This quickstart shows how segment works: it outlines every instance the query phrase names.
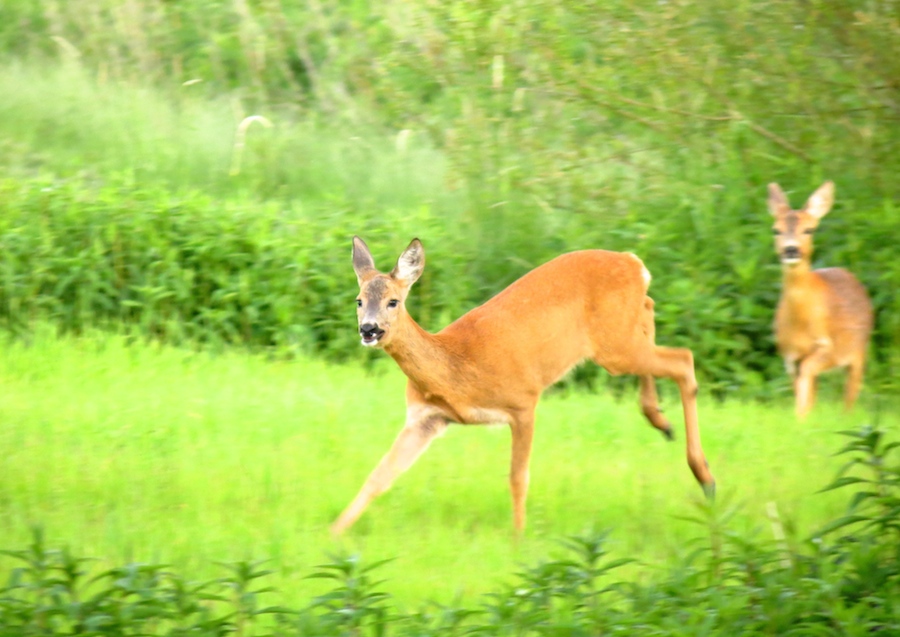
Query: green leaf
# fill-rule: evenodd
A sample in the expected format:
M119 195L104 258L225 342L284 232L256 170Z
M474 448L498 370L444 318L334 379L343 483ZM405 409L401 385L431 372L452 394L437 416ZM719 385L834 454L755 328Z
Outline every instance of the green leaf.
M816 531L815 536L823 536L850 525L862 522L871 521L870 517L859 515L843 516L835 520Z
M853 476L844 476L839 478L827 486L819 490L818 493L822 493L854 484L866 483L870 483L873 481Z

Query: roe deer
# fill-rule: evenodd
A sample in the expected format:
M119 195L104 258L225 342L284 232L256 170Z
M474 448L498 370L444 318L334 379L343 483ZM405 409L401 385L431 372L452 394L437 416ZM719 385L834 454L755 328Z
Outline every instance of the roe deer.
M401 255L391 273L377 272L370 251L362 240L354 236L352 260L361 290L357 298L359 331L363 345L381 348L395 360L408 378L406 423L392 446L365 482L358 494L331 527L338 534L350 527L375 497L385 491L398 475L410 467L427 446L451 424L505 423L511 426L512 440L510 482L515 528L520 533L525 525L525 502L528 485L535 409L542 391L582 360L591 359L613 374L639 374L642 412L654 427L671 439L671 426L659 410L654 377L671 377L679 385L685 420L688 465L709 496L714 493L714 482L701 447L696 408L697 387L691 350L655 346L653 302L646 294L651 277L638 256L595 249L564 254L524 275L489 301L467 313L436 334L425 332L406 311L404 304L411 286L423 272L425 262L423 245L415 238Z
M810 261L813 250L812 236L820 220L830 209L834 200L834 184L828 180L815 191L801 210L792 210L785 194L776 183L768 185L768 206L774 218L775 249L782 263L783 283L774 323L777 347L794 385L796 414L801 420L807 416L815 401L815 378L822 372L835 367L848 366L845 394L845 405L848 410L853 406L861 386L869 337L873 327L873 311L871 302L862 284L847 270L840 268L811 269Z

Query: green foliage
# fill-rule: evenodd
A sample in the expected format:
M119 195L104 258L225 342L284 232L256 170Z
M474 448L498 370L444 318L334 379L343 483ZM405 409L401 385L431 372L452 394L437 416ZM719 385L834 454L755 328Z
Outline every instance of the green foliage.
M429 329L437 329L495 293L524 272L555 255L557 244L546 226L532 230L549 240L530 244L521 235L505 233L506 219L456 220L437 203L422 202L416 212L381 207L373 219L356 202L256 202L250 199L220 201L195 192L175 194L122 179L103 185L41 179L0 183L0 323L24 335L36 319L50 319L64 332L79 332L93 325L172 343L233 344L272 349L277 355L316 351L337 360L359 355L352 306L356 286L348 256L351 236L361 232L378 253L377 264L387 270L412 235L424 238L429 264L411 299L411 312ZM720 215L709 214L700 237L691 217L673 215L654 221L636 212L581 233L572 243L638 251L655 276L650 292L657 302L658 342L692 347L704 386L719 396L735 391L767 396L785 383L771 337L771 323L778 292L778 272L765 234L755 232L748 242L745 228ZM900 216L889 206L872 221L857 212L856 238L866 249L844 259L864 278L870 272L881 281L900 280L900 269L892 258L894 232L900 232ZM880 317L871 376L876 387L891 391L898 339L893 320L900 299L881 292L874 297ZM456 223L481 228L482 241L454 231ZM575 232L578 220L558 228L558 237ZM834 236L849 222L835 215ZM828 252L826 231L821 232L822 252ZM578 378L591 379L590 368Z
M389 619L385 603L391 596L376 589L381 582L372 581L370 573L389 559L363 566L358 555L332 557L331 563L319 565L318 570L308 577L332 580L335 588L313 600L311 607L317 610L319 628L314 632L310 632L307 624L303 634L332 635L359 635L363 634L384 635Z
M874 296L877 316L869 386L894 392L900 358L900 275L892 239L900 228L898 208L900 27L896 3L846 2L614 2L598 7L553 0L505 2L316 2L295 6L275 0L158 2L154 1L5 2L0 9L0 54L8 63L0 79L0 168L18 184L5 186L0 215L18 219L4 245L36 238L56 255L50 266L29 255L7 266L6 321L23 325L37 312L48 312L64 329L115 324L154 338L320 351L337 358L349 356L355 339L344 295L354 294L343 254L351 234L362 234L388 264L413 235L424 240L430 264L413 300L418 316L429 329L439 328L531 268L566 250L593 247L635 251L654 274L660 342L693 347L704 387L720 397L734 392L769 397L788 389L770 334L780 275L767 237L764 185L779 180L798 204L827 177L838 182L837 204L817 238L817 262L853 269ZM115 216L103 209L137 210L128 241L115 279L99 254L116 252L100 225ZM45 215L46 229L28 230L41 206L68 206L69 221ZM55 187L42 204L35 194L49 176ZM57 225L78 240L48 238ZM588 369L577 376L589 383L597 373Z
M884 431L874 427L865 427L858 431L840 432L851 440L838 454L851 455L851 459L841 468L836 478L824 491L853 486L858 490L852 498L849 507L850 515L835 521L819 533L824 535L850 525L859 525L863 533L868 532L889 538L893 536L900 545L900 463L891 463L900 442L888 440ZM855 469L864 471L864 475L846 475Z
M37 636L71 634L103 635L168 634L175 635L190 634L217 635L231 633L229 615L213 612L214 603L225 599L211 591L211 583L200 584L188 583L161 564L131 564L113 568L87 579L88 571L82 566L90 560L71 557L70 552L46 549L41 529L34 529L32 543L26 550L4 551L20 565L11 569L7 583L0 591L0 631L5 635Z
M610 581L616 568L630 561L608 559L605 533L587 533L565 541L566 555L528 567L476 607L467 609L433 605L414 613L397 608L372 575L384 562L363 565L358 555L337 555L310 576L330 582L330 589L301 608L259 607L260 597L273 592L254 583L271 573L248 561L226 566L230 576L202 583L189 583L160 565L133 564L110 569L88 580L85 559L74 558L66 551L48 550L38 529L28 549L4 552L18 562L0 592L0 632L11 635L89 634L94 635L309 635L384 636L471 635L526 636L622 634L635 635L842 635L893 634L900 629L897 610L900 599L897 503L900 468L890 454L900 443L886 442L883 430L867 428L858 432L845 432L853 441L841 452L851 456L850 466L865 466L873 473L851 500L850 510L869 509L851 522L832 524L805 547L781 532L772 543L729 530L730 509L702 503L698 523L708 531L709 545L686 555L680 564L638 581ZM852 486L842 473L829 488ZM823 539L840 528L845 535L831 544Z
M333 224L331 219L299 210L282 210L274 204L245 211L238 206L223 210L207 197L192 193L177 198L158 191L113 186L90 192L68 183L34 183L23 188L7 181L1 234L4 254L3 283L0 298L4 323L18 330L32 317L48 316L64 331L80 331L90 325L134 327L136 334L169 342L244 343L253 346L271 346L286 351L325 349L335 353L350 351L349 343L355 341L352 311L352 272L339 256L346 256L350 227Z

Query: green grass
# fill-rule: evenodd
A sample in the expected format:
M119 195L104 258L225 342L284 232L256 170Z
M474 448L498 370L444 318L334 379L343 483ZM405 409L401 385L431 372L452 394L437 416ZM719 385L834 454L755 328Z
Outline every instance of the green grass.
M704 528L680 518L697 514L702 495L684 462L683 435L670 445L643 421L631 391L620 402L605 394L558 392L546 397L539 409L526 537L513 543L506 481L509 435L504 428L454 427L371 508L343 540L332 540L327 528L387 448L402 423L404 379L389 360L370 371L307 360L277 362L234 352L220 355L126 343L122 338L98 335L63 340L41 330L30 344L6 344L0 352L0 547L26 546L33 525L44 527L48 543L116 565L128 561L169 563L200 578L222 574L214 562L266 558L275 572L273 583L291 603L321 591L321 584L303 578L332 553L358 550L366 560L397 558L380 572L402 604L474 598L508 579L518 566L553 552L558 538L594 527L611 528L614 557L637 557L652 568L685 554ZM869 417L862 409L845 417L834 402L824 401L807 424L795 423L790 405L700 401L701 424L707 456L719 483L719 506L738 505L733 530L770 534L764 513L768 502L776 502L785 526L801 538L845 509L844 496L814 493L831 480L839 461L831 456L841 443L832 432L856 427ZM678 428L681 410L673 399L663 401ZM883 416L884 428L897 431L897 417ZM648 567L632 566L627 576L641 577Z

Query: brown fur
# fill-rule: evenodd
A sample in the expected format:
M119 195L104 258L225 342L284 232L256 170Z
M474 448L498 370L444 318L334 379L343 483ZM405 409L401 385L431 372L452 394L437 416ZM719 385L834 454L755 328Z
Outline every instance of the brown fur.
M535 408L543 390L584 359L591 359L614 374L630 373L641 376L641 408L653 426L670 436L672 427L659 410L653 377L672 377L680 387L685 418L688 462L696 478L710 494L715 486L701 449L695 401L696 387L691 350L655 346L654 337L653 302L646 294L650 276L639 259L632 254L593 250L565 254L529 272L486 303L467 313L436 334L427 333L407 314L404 304L409 288L424 269L424 251L417 239L412 242L389 275L376 271L365 243L355 237L353 262L360 285L359 326L376 326L384 332L377 344L393 357L408 378L406 424L394 444L332 528L339 534L352 524L375 496L387 489L396 476L410 466L427 445L451 423L503 422L510 425L513 439L510 478L516 530L525 526L525 507Z
M775 318L775 336L778 349L793 380L798 418L805 418L813 406L815 398L815 379L821 372L838 367L848 367L848 374L845 392L845 407L851 409L861 388L867 348L873 325L873 311L871 302L862 284L847 270L839 268L812 270L810 264L813 247L812 236L820 220L830 209L833 202L833 184L827 181L811 197L803 209L796 211L791 209L786 197L777 184L769 185L769 208L775 219L774 225L776 250L783 262L783 286Z

